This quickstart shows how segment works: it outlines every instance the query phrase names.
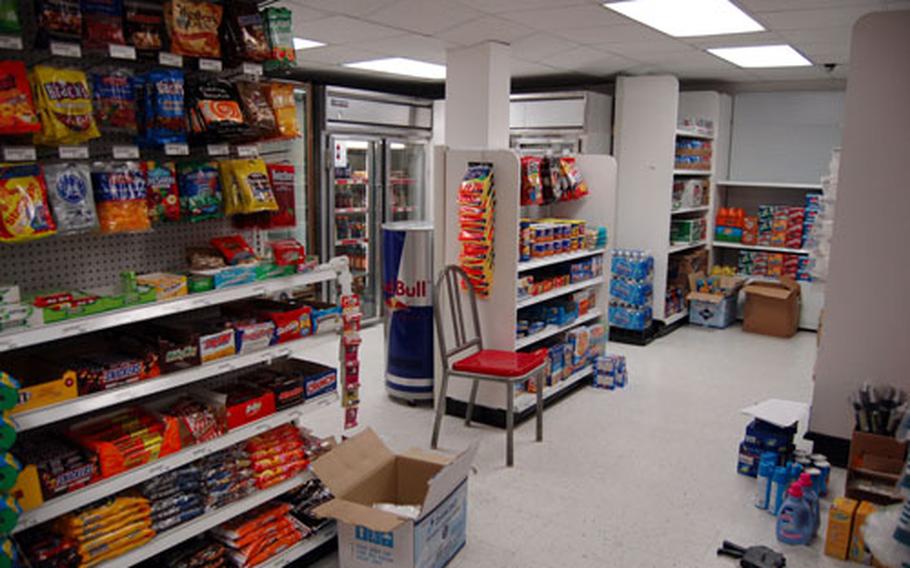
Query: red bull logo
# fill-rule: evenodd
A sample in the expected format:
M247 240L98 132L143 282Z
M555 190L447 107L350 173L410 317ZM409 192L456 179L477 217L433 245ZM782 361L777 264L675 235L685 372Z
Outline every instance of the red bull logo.
M386 306L391 311L395 311L408 309L408 304L403 301L402 298L428 298L429 294L429 288L428 281L424 280L418 280L413 285L409 286L401 280L385 283Z

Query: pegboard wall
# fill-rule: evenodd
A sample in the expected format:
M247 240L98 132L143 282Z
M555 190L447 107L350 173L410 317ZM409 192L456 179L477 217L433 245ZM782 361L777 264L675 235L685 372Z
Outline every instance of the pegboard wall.
M54 236L32 242L0 245L0 283L18 284L24 294L42 291L69 290L84 290L119 285L121 272L130 271L140 274L149 272L186 270L187 265L185 249L192 246L208 246L212 237L241 233L256 250L261 250L260 231L240 231L232 227L228 219L191 223L163 224L146 233L102 235L97 233L66 236Z

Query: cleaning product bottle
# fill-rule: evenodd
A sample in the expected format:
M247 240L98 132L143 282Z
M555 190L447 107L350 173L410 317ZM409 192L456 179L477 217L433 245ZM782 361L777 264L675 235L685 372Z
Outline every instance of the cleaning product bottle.
M802 465L793 461L788 463L789 476L790 484L794 483L798 481L804 469Z
M787 491L787 497L778 514L776 529L777 538L780 542L793 545L804 545L809 543L813 535L812 513L803 493L803 488L798 484L793 484Z
M771 504L771 491L772 479L776 463L776 455L771 452L766 452L761 455L759 465L755 501L755 506L760 509L768 509Z
M774 474L772 478L772 484L771 493L774 497L773 504L769 504L769 513L776 516L785 499L786 488L788 487L789 475L788 468L784 466L779 466L774 469Z
M813 480L810 472L803 472L800 476L798 483L803 490L803 495L809 506L812 517L812 536L818 533L820 521L820 509L819 498L813 487Z

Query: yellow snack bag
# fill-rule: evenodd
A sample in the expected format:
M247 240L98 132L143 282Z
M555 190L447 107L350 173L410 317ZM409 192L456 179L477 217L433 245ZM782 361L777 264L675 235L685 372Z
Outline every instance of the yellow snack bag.
M85 72L73 69L59 69L39 64L33 69L32 78L38 113L41 120L41 130L35 134L35 143L46 145L79 144L101 136L94 119L91 92Z
M293 138L300 135L297 119L297 112L296 103L294 97L294 86L290 84L276 83L271 83L268 87L268 94L269 102L275 115L278 127L278 137L283 138Z
M239 196L239 192L233 170L233 160L223 160L218 163L225 215L231 216L243 213L240 203Z
M234 180L237 186L242 212L247 213L254 213L278 210L277 202L273 194L266 164L261 158L234 160L233 165Z

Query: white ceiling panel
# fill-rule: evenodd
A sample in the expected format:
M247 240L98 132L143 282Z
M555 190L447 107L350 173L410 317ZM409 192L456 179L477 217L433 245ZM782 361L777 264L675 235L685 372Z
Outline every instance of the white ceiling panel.
M554 67L571 70L595 70L602 75L636 64L625 58L587 47L578 47L543 59L541 63Z
M507 43L511 43L525 37L529 34L528 29L520 24L495 16L485 15L444 31L435 36L447 41L465 46L476 44L485 41L499 41Z
M431 35L452 28L480 16L480 12L457 2L450 0L399 0L393 4L370 14L364 18L373 22L422 34Z
M295 24L302 23L306 21L313 21L329 17L336 14L304 6L297 3L289 2L279 2L277 5L291 9L293 12L293 23Z
M784 30L780 32L781 36L794 45L809 44L820 44L824 43L844 46L845 49L849 50L852 32L851 28L826 28L828 29L794 30Z
M884 0L734 0L734 3L739 4L742 8L754 13L792 10L821 9L845 7L865 6L871 9L875 9L886 3Z
M614 54L619 55L633 59L637 59L643 56L657 57L658 58L664 55L679 54L684 54L694 51L696 48L681 42L672 42L661 43L649 42L635 42L613 43L603 44L592 46Z
M511 73L512 77L521 77L542 76L552 74L559 71L555 68L537 63L530 62L519 59L513 57L511 63Z
M628 19L593 3L589 4L559 8L531 9L518 10L502 14L506 18L531 28L549 33L560 30L569 30L600 27L628 23Z
M385 53L391 55L411 58L434 63L445 64L448 44L441 40L432 37L415 35L405 35L391 38L353 44L348 44L352 47L357 46L363 49Z
M334 16L332 17L311 22L304 21L300 28L302 36L306 38L323 42L332 45L383 39L405 34L400 30L344 16Z
M299 62L339 65L340 64L369 59L383 57L390 54L379 51L367 50L361 47L338 45L340 46L329 46L298 51L297 56Z
M541 8L547 8L573 6L592 4L591 0L461 0L461 2L474 8L490 14L496 14Z
M289 0L289 3L317 9L334 14L358 17L380 10L389 5L393 4L397 0Z
M700 48L726 47L779 44L785 42L782 36L776 32L756 32L754 33L734 34L722 36L714 36L698 38L692 38L689 43Z
M839 28L851 27L856 20L870 11L870 7L866 5L853 6L823 9L801 10L791 10L759 13L754 16L766 27L776 31L789 30Z
M544 59L560 52L579 47L578 44L550 35L534 33L528 35L524 38L511 44L512 53L519 56L526 61L539 62Z
M606 43L649 42L661 43L672 42L683 43L668 35L661 33L642 25L635 23L625 23L620 25L610 26L603 28L603 35L602 39L596 42L590 42L599 44Z
M789 80L826 79L831 78L831 74L822 68L816 67L804 67L800 68L757 69L752 70L754 74L763 80L770 81Z

